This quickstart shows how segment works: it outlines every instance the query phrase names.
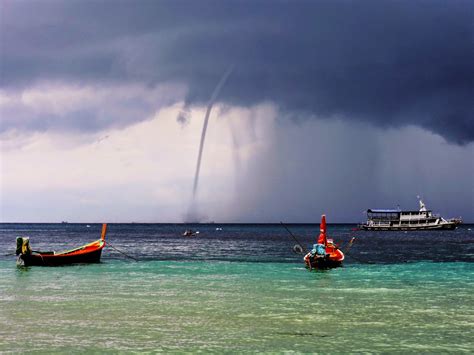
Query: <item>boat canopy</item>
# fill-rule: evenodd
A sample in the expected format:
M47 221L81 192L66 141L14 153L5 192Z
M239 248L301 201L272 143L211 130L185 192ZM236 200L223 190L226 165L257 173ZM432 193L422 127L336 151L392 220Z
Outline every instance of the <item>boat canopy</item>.
M370 213L398 213L402 212L400 210L388 209L368 209L367 212Z
M408 214L418 214L428 212L433 212L430 210L423 211L413 210L402 210L382 209L369 209L368 208L367 213L383 213L390 214L394 213Z

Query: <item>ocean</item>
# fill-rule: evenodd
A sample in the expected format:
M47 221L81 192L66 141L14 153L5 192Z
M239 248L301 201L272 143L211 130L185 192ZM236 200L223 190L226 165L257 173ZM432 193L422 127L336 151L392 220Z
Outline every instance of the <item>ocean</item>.
M346 257L343 267L322 271L305 269L301 255L292 250L296 243L281 225L223 224L110 224L106 240L111 244L104 249L101 264L48 267L16 268L14 253L16 236L28 236L33 249L58 251L75 247L100 238L101 224L0 224L0 352L66 353L171 352L365 353L472 353L474 349L474 225L463 225L454 231L372 232L354 230L355 225L328 225L328 235L344 247L353 236L356 240ZM319 225L288 225L303 245L310 248L319 232ZM196 237L182 237L185 229L200 231ZM117 248L138 261L119 253Z

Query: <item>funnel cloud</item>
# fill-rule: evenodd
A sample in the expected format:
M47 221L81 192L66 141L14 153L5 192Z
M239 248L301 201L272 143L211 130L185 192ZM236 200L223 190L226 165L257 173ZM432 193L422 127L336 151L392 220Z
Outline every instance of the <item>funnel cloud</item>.
M202 130L198 156L193 186L193 199L195 199L199 181L199 176L204 145L209 118L212 108L221 90L227 79L232 72L234 67L230 67L224 74L216 87L213 92L207 106L205 117Z
M418 193L423 196L428 207L448 217L460 216L472 222L474 206L474 102L474 2L470 0L382 0L347 1L343 0L291 1L142 0L136 4L126 0L55 1L47 0L29 2L4 0L0 2L0 120L1 190L0 221L53 221L71 206L71 214L58 220L89 220L106 213L116 221L180 222L184 220L209 220L235 222L315 221L325 212L333 222L360 221L363 209L392 207L413 208ZM216 122L208 122L216 101L223 108ZM197 120L196 112L205 112L204 122Z

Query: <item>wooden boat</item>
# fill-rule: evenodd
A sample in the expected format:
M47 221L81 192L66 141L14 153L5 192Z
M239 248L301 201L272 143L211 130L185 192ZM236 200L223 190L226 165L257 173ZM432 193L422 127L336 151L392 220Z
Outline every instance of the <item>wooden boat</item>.
M77 248L71 250L60 252L49 251L45 252L41 251L35 251L30 248L29 242L29 238L21 237L17 238L17 247L16 254L18 255L17 264L21 266L56 266L80 263L99 263L100 261L101 253L106 244L105 239L107 228L107 224L103 224L100 239Z
M336 267L341 266L343 261L345 257L343 252L339 248L332 240L327 238L327 233L326 220L325 215L322 215L320 227L320 234L317 240L317 244L314 244L313 249L304 256L304 260L306 267L310 269L314 268L321 269L333 268Z

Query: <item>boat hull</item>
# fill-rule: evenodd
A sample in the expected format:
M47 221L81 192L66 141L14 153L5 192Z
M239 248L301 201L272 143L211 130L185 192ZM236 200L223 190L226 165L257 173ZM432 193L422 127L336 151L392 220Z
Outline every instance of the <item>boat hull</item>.
M24 266L60 266L73 264L88 263L100 263L102 248L95 250L85 253L69 255L65 254L66 255L32 254L26 255L26 254L18 256L22 262L21 264Z
M415 226L372 226L365 224L359 226L359 228L364 230L371 231L402 231L435 230L454 230L457 225L453 222L448 223L435 225Z
M312 269L327 269L334 268L342 266L342 261L328 258L317 258L319 259L315 259L311 260L311 265L310 265L306 262L306 267Z
M344 259L344 255L342 251L338 249L336 249L329 254L324 257L313 257L309 255L305 256L304 260L307 268L312 269L325 269L334 268L342 266L342 263Z

